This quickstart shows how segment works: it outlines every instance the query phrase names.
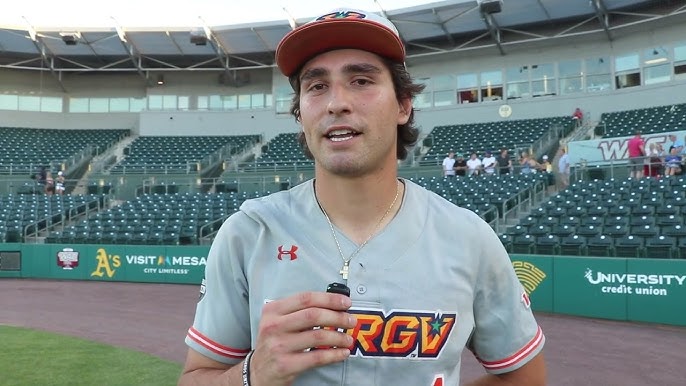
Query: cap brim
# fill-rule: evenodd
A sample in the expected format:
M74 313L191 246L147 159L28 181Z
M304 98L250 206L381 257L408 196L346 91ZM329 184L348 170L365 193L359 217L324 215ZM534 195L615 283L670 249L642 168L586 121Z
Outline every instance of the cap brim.
M404 63L405 53L404 45L397 35L381 24L372 21L361 19L340 20L325 20L303 26L290 32L282 40L276 50L276 64L284 75L290 77L306 62L318 54L335 49L358 49L371 52L396 62Z

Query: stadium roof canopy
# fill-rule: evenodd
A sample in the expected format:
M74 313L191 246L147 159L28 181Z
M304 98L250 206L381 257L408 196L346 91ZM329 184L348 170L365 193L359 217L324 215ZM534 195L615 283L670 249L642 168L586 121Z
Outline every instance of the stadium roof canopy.
M92 28L63 26L34 28L27 22L25 27L0 27L0 68L51 71L59 80L64 72L137 72L146 77L153 71L222 71L234 75L241 70L274 66L274 52L280 39L295 26L309 22L309 18L227 25L180 27L119 27L113 17L111 26ZM516 50L517 44L589 34L603 34L611 41L619 28L676 18L682 22L686 12L686 0L504 0L501 11L481 4L482 1L497 3L497 0L449 0L393 10L378 9L395 23L406 45L410 58L493 46L502 54Z

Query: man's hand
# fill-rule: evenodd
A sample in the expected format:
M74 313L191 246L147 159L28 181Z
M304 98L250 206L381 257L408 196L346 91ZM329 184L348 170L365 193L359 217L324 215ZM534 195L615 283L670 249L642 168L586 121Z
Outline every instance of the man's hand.
M346 312L351 306L351 299L343 295L321 292L305 292L267 303L263 308L256 343L251 361L251 382L252 386L273 385L290 385L300 373L310 369L342 361L348 358L353 341L352 337L343 332L336 331L337 328L348 329L355 327L356 319ZM333 347L308 351L310 347ZM333 329L314 329L319 326L326 327L333 327Z

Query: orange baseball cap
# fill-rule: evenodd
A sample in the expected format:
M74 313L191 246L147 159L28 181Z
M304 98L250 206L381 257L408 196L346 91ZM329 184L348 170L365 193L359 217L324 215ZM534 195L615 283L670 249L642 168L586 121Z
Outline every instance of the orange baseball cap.
M404 45L395 26L387 19L378 15L359 10L341 8L321 16L289 32L280 42L276 50L276 63L283 74L288 77L293 75L309 60L321 53L337 49L358 49L370 52L399 63L404 63L406 54Z

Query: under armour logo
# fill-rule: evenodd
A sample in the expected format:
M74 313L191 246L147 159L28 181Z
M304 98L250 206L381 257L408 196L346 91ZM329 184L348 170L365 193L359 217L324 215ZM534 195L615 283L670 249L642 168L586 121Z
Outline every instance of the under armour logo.
M289 257L291 261L297 259L297 254L295 253L298 249L298 246L294 245L291 245L291 247L288 251L283 249L283 245L281 245L277 247L278 253L277 257L280 261L281 260L283 259L284 255Z

